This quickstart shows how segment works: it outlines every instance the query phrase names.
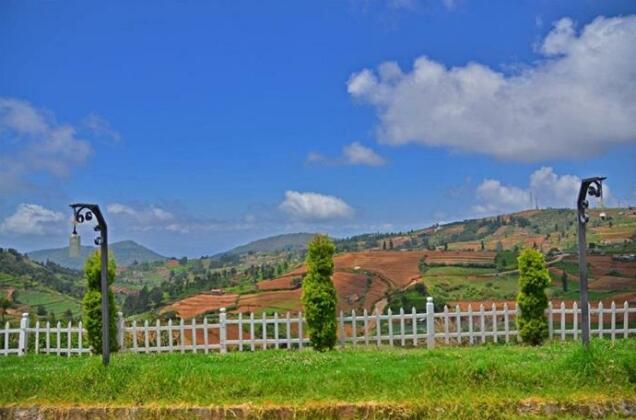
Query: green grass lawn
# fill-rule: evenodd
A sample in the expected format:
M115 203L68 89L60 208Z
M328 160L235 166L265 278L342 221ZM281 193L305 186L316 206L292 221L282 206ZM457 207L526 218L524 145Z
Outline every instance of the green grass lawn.
M588 354L576 343L554 343L539 347L495 345L468 348L410 349L368 348L348 349L329 352L275 350L225 354L176 354L154 355L116 354L109 368L102 368L99 357L74 357L36 356L0 358L0 406L37 404L59 406L72 404L122 406L195 406L251 404L257 406L356 403L400 404L406 407L445 407L459 414L487 413L490 408L495 413L526 400L563 402L636 400L636 340L620 340L615 343L596 340Z

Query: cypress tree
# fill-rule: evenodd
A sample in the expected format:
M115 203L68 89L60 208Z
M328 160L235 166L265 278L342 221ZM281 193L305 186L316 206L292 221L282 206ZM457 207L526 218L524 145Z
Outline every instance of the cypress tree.
M88 339L94 354L101 354L102 350L102 330L101 295L101 254L98 250L89 256L85 263L84 269L87 282L87 289L82 301L82 307L84 324L87 331ZM108 284L109 288L108 294L109 302L109 319L110 345L111 351L116 351L118 347L116 333L116 307L113 293L110 287L114 281L116 270L116 264L114 259L110 257L108 262L107 271Z
M332 241L325 235L316 235L309 244L306 258L307 272L302 283L302 301L305 312L311 344L315 350L320 351L332 349L336 343L337 333L336 307L337 301L336 291L331 279L334 267L333 256L335 252L335 247Z
M548 328L545 310L548 305L548 299L544 289L550 284L550 277L542 254L534 249L525 249L518 258L520 292L517 297L517 304L520 310L517 322L520 336L523 342L533 345L537 345L541 344L548 334Z

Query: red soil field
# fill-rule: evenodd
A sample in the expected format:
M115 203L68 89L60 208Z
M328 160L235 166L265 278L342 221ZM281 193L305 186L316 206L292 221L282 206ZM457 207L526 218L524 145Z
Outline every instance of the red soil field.
M475 263L493 263L495 253L490 252L432 251L411 251L407 252L389 251L373 251L367 252L349 253L338 255L334 258L335 270L333 281L338 294L338 310L348 311L352 309L361 310L365 308L370 311L377 302L384 298L391 289L403 289L421 278L418 266L421 258L426 256L428 262L450 264ZM293 289L293 279L302 276L306 268L302 266L278 278L259 282L256 287L263 292L244 295L220 295L200 294L177 302L165 308L164 311L173 310L186 319L224 307L237 306L232 312L252 312L259 313L265 310L276 311L282 313L299 311L303 308L300 301L301 289Z
M300 299L301 293L301 289L295 289L293 290L287 290L266 292L243 295L239 298L237 309L231 312L250 312L259 313L265 310L272 310L284 313L288 311L294 312L301 311L302 307Z
M601 276L601 277L590 282L589 289L594 290L603 290L607 291L618 290L624 290L631 291L636 290L636 278L632 278L609 276Z
M235 305L239 296L235 294L216 295L208 294L199 294L194 296L178 301L164 308L162 312L175 311L178 315L180 317L187 319L203 314L207 312L217 310L223 307L230 307Z
M336 256L334 260L336 269L340 271L349 270L359 267L362 270L367 270L377 273L393 284L396 288L402 288L407 286L421 277L418 266L420 259L427 253L413 251L405 252L383 251L371 252L349 253Z
M588 262L591 266L590 272L592 276L599 277L606 275L612 270L618 271L623 277L636 277L636 262L614 261L611 256L587 255Z

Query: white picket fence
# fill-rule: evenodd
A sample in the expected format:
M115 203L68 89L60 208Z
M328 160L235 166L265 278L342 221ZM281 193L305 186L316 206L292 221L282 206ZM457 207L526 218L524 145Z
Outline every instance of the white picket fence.
M306 331L306 321L301 313L280 315L227 314L223 307L213 322L206 317L201 320L197 319L149 323L126 322L119 313L117 339L121 351L144 353L173 352L203 352L252 351L271 348L301 348L310 344ZM516 318L517 310L505 304L499 309L493 304L488 309L482 304L475 308L470 305L465 309L444 307L443 311L435 312L432 299L428 297L425 312L405 312L402 308L397 314L388 310L386 314L362 312L340 313L338 320L338 340L340 345L361 345L418 346L426 344L429 349L438 345L471 345L489 342L509 342L517 339ZM75 327L70 323L63 327L59 321L55 326L37 323L29 327L28 314L24 313L19 327L11 327L8 322L0 333L1 340L0 355L24 355L29 352L71 356L91 353L86 343L86 332L80 321ZM590 328L592 336L611 339L626 338L636 333L636 308L630 308L627 301L618 307L613 301L608 309L600 301L596 306L590 305ZM546 311L550 339L562 340L579 338L581 333L580 322L581 311L575 302L569 309L564 303L555 308L551 303ZM630 329L630 318L634 327Z

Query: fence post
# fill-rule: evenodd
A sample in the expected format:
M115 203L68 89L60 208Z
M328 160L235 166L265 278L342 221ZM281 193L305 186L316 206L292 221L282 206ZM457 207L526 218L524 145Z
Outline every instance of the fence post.
M221 353L225 353L227 352L226 341L226 308L220 308L219 320L220 328L219 340L220 344L220 351Z
M434 348L435 344L435 338L434 315L434 309L433 298L429 296L427 299L426 308L427 330L427 348L430 349Z
M125 328L123 314L122 312L118 312L117 315L117 339L120 352L124 350L124 336Z
M19 339L18 348L18 355L23 356L26 354L28 345L28 333L27 329L29 324L28 319L28 313L23 313L20 323Z

